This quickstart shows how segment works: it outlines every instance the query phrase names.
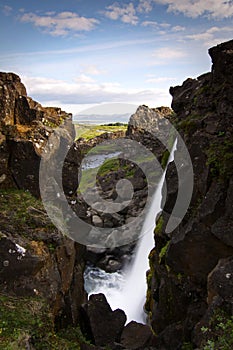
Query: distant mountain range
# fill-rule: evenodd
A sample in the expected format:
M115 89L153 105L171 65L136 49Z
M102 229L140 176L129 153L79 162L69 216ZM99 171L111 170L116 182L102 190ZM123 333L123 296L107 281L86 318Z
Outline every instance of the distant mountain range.
M124 114L110 114L112 115L106 114L81 114L73 116L73 122L75 123L88 124L106 124L119 122L122 123L128 123L130 117L132 113L126 113Z

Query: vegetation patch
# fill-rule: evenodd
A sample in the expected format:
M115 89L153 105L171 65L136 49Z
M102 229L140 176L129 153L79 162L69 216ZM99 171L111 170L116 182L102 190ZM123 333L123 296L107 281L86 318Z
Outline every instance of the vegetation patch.
M120 168L120 160L117 158L112 158L110 159L105 161L101 167L100 168L98 174L98 176L104 177L106 175L112 172L118 171Z
M48 306L42 298L34 297L29 298L0 295L0 350L20 350L28 348L28 344L32 345L35 350L80 350L80 344L86 342L86 340L78 327L70 327L63 329L56 333L54 327L53 318Z
M205 339L201 349L206 350L233 350L233 316L227 315L224 311L219 309L215 313L213 317L211 318L210 323L208 327L202 327L202 331Z
M93 125L77 124L75 125L76 135L76 139L82 138L86 140L89 140L101 135L102 134L107 132L112 133L119 131L120 131L126 132L128 125L129 124L116 123L115 124Z
M54 226L48 217L44 209L42 202L34 197L27 191L20 190L16 189L11 189L9 190L0 190L0 209L1 215L0 222L2 231L9 231L9 227L14 228L14 232L26 237L30 236L30 233L32 233L39 229L43 231L49 232L52 230L54 233Z
M105 154L109 154L117 152L116 145L114 143L106 142L107 143L103 142L105 143L101 143L90 149L88 154L91 156L96 155ZM85 153L86 155L86 152Z
M117 158L112 158L110 159L105 161L101 167L100 167L96 178L95 175L97 169L96 168L92 168L88 169L82 171L81 179L78 190L79 193L87 191L90 187L90 189L99 184L99 180L98 182L99 177L104 177L111 173L119 170L120 168L120 160Z
M233 172L233 151L232 153L233 145L233 141L229 139L224 140L220 139L219 140L212 143L206 153L207 153L207 166L208 164L210 166L210 170L213 177L216 177L222 180L227 179L229 179Z
M161 162L161 165L163 169L165 169L169 158L170 154L168 150L166 150L163 155Z
M196 116L191 115L191 117L186 119L187 120L182 120L182 121L178 123L179 130L182 130L185 134L190 136L191 135L196 131L197 131L200 125L198 120L196 120L201 118L201 116L194 115Z
M161 235L162 233L163 226L164 222L164 219L162 215L161 215L158 220L156 224L156 226L154 232L156 235Z
M167 252L168 248L170 244L170 240L169 240L164 247L162 247L159 253L159 262L160 264L162 260L165 256Z

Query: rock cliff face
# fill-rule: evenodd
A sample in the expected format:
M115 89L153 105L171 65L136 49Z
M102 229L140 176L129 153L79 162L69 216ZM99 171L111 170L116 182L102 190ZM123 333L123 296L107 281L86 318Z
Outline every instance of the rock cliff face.
M0 194L1 198L0 209L0 305L2 308L2 297L8 303L17 303L27 297L29 303L38 303L42 300L46 305L50 321L58 327L77 324L79 320L79 307L86 299L83 277L85 248L64 236L52 224L46 213L40 200L34 197L39 197L39 167L43 148L51 134L58 125L64 125L69 115L58 108L45 108L27 96L26 90L19 77L12 73L0 73ZM9 329L18 318L14 322L13 313L8 325ZM4 348L10 344L0 342L0 346ZM70 132L75 133L70 125L65 125L70 128ZM32 334L27 334L28 339L33 338ZM7 328L2 331L7 334Z
M39 167L42 149L48 138L53 131L55 127L63 123L70 115L64 112L59 108L44 107L27 96L26 90L19 77L12 73L0 73L0 148L1 152L0 163L0 188L4 189L12 187L28 190L34 195L39 197Z
M169 137L166 126L166 120L174 113L169 107L149 108L144 105L140 105L135 113L130 118L129 123L127 131L127 135L130 139L135 140L140 143L153 153L160 162L166 149L165 145L159 140L164 139Z
M146 306L150 316L151 324L157 336L158 347L172 350L179 349L185 346L204 348L208 340L215 344L215 349L220 348L220 341L224 335L213 331L219 316L225 325L232 315L233 296L232 291L233 271L232 267L233 247L233 219L232 215L233 199L233 122L233 40L209 49L209 53L212 59L212 71L195 79L187 79L182 85L169 89L173 97L172 107L175 113L170 119L182 136L185 142L191 157L194 171L194 190L190 206L186 215L179 227L169 234L165 232L166 223L171 212L176 198L178 189L174 189L174 184L178 181L176 168L174 163L169 165L167 175L168 193L164 210L158 221L155 231L155 246L150 255L150 271L148 275L148 297ZM179 155L179 144L175 153ZM225 333L226 339L229 343L229 336Z

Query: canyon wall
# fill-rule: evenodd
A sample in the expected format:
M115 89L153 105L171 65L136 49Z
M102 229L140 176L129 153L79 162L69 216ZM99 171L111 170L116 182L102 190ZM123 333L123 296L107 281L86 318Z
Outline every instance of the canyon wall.
M171 233L166 233L166 225L173 208L178 192L178 179L176 166L174 162L169 164L166 178L168 191L164 210L157 222L155 233L155 246L150 255L150 271L148 275L148 293L146 307L148 311L152 327L157 336L158 347L171 350L180 349L186 345L203 348L209 338L215 343L216 348L220 348L218 336L215 326L219 316L226 323L233 313L233 228L233 219L232 215L233 203L233 126L232 122L233 114L233 40L209 49L209 53L212 60L212 69L210 73L204 74L196 79L188 79L180 86L170 88L170 92L173 97L172 106L175 113L169 119L179 132L184 140L190 154L193 166L194 178L194 185L192 198L190 206L181 224ZM175 157L182 157L182 151L178 143Z

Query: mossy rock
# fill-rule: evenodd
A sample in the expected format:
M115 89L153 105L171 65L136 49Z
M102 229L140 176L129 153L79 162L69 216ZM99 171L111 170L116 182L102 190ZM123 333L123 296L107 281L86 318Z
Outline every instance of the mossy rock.
M161 215L158 220L156 224L156 226L154 230L154 234L157 235L161 235L163 231L164 221L164 219L162 215Z
M1 229L8 231L9 226L14 228L16 232L23 236L27 236L30 232L40 228L49 232L55 230L55 228L48 217L44 209L42 202L34 197L28 192L21 190L14 189L10 190L0 190L0 208L1 216L0 221L1 225Z
M229 139L222 140L222 138L219 138L218 140L210 144L210 145L206 152L207 156L207 165L209 165L212 176L213 177L219 178L221 180L226 180L230 178L232 176L233 172L233 151L232 153L233 145L233 140Z
M225 350L233 350L233 316L231 316L221 309L216 309L214 314L210 320L209 324L205 327L203 326L201 330L203 334L204 339L202 343L201 349L206 350L218 349Z
M56 332L54 326L53 317L46 302L42 298L36 297L16 297L0 294L0 350L19 350L26 349L29 344L36 350L80 350L80 343L86 343L86 340L78 327L69 327Z

